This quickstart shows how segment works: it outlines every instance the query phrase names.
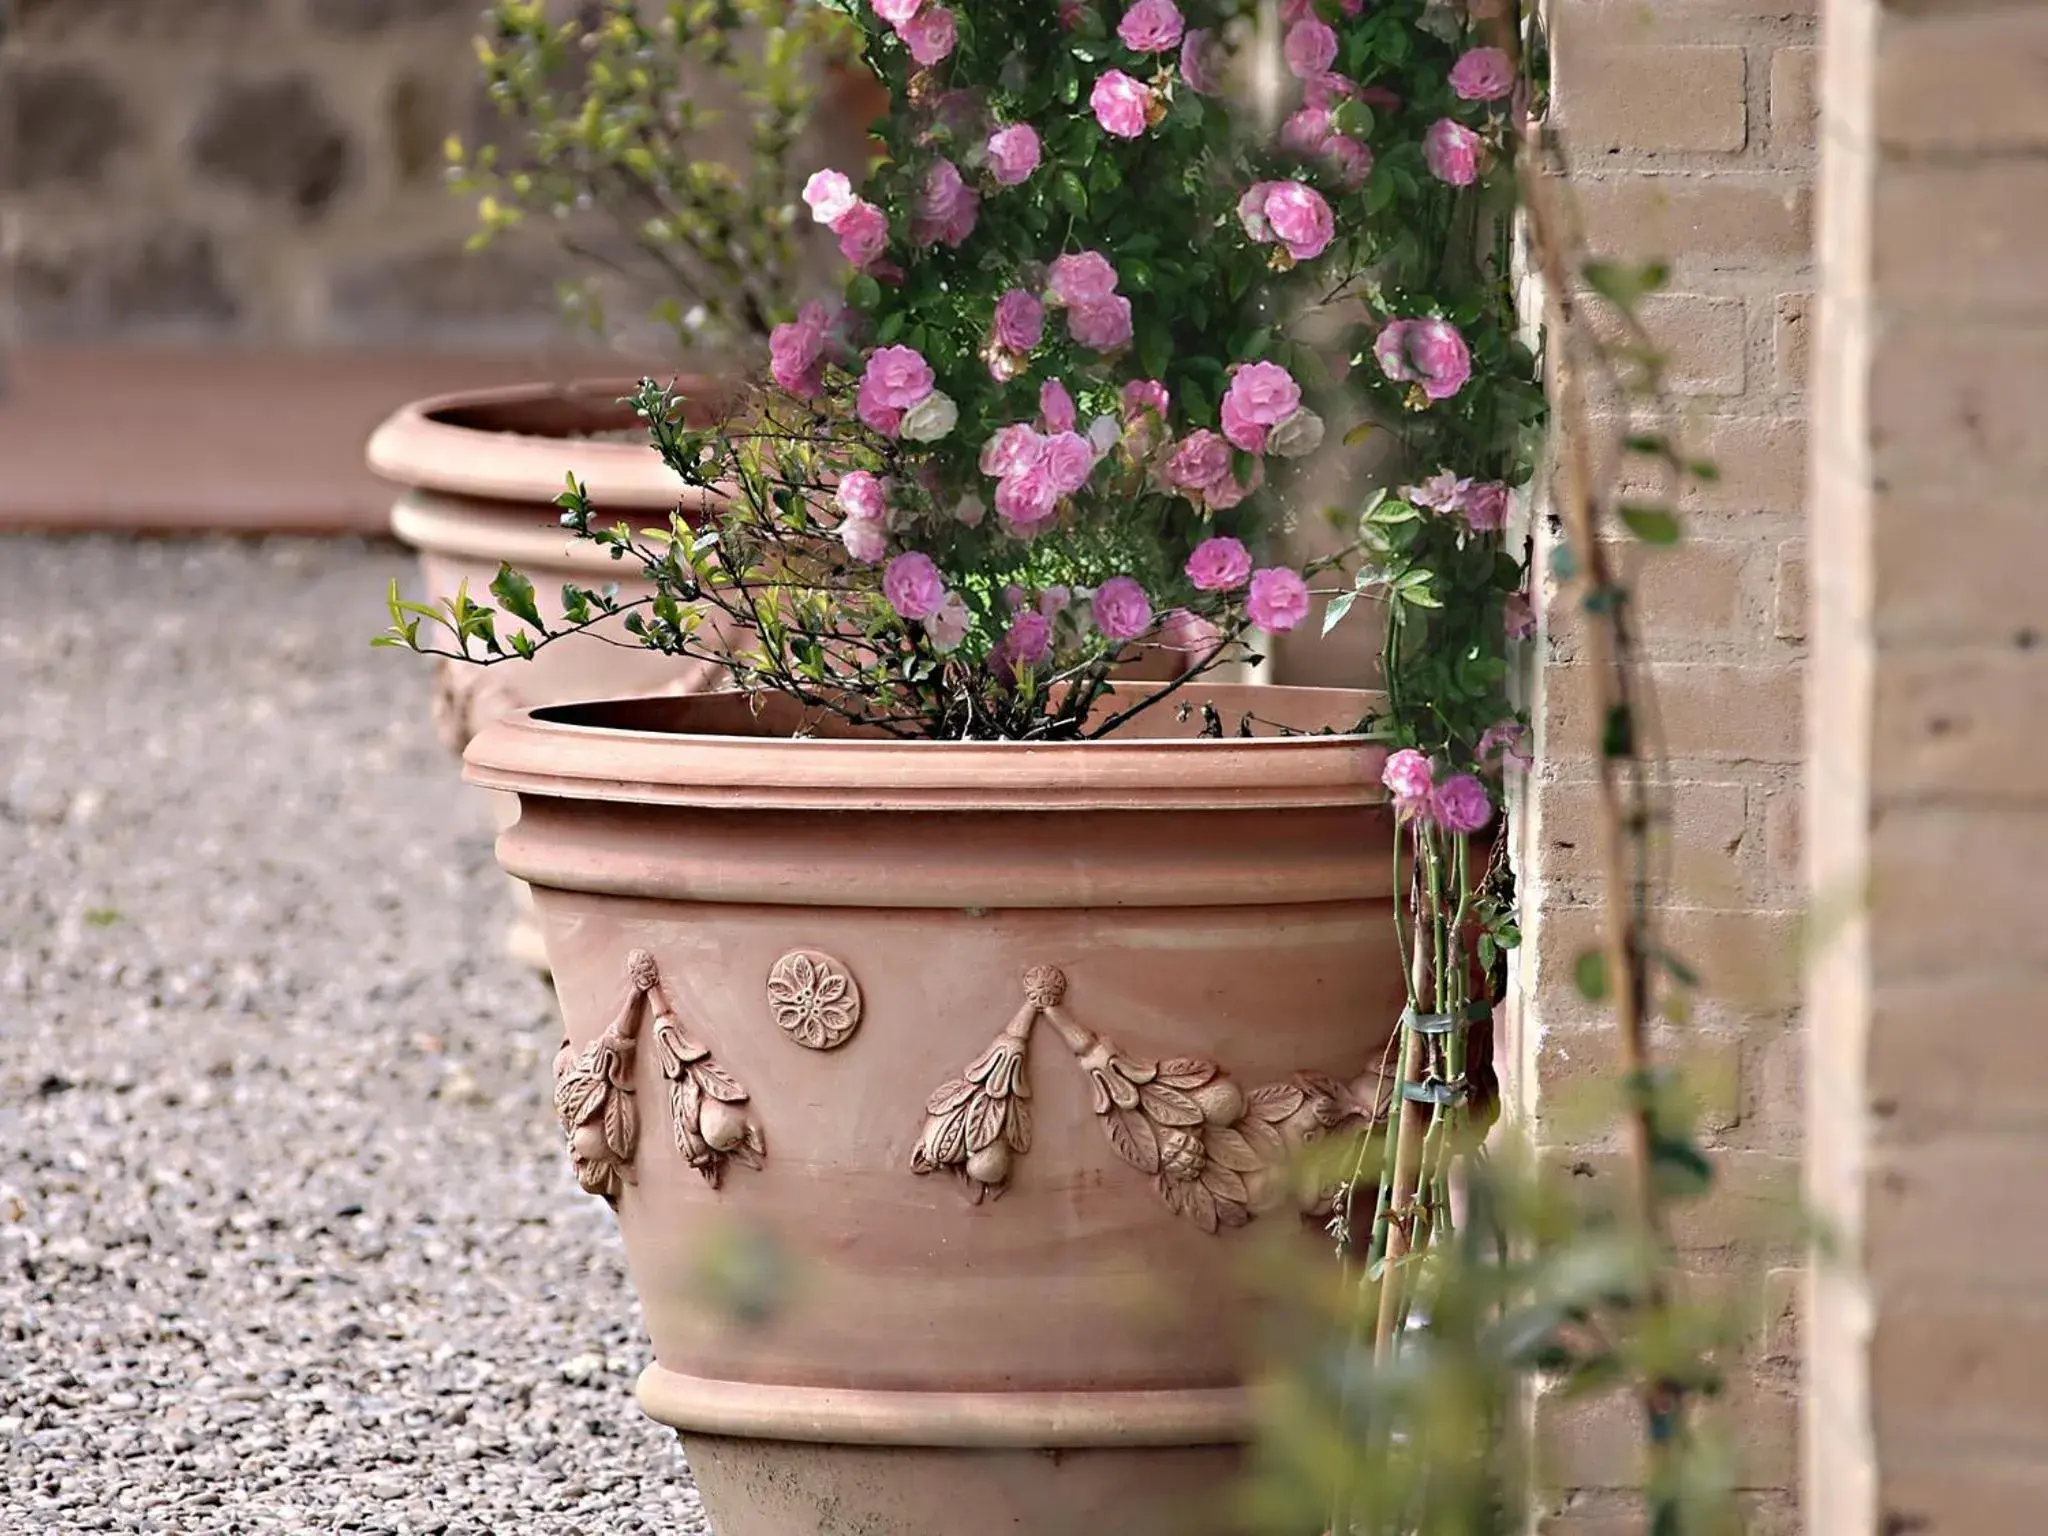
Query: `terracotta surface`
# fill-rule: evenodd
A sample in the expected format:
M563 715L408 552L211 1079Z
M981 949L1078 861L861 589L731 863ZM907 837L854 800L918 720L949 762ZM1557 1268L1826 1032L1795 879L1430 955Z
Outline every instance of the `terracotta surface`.
M632 387L624 380L566 386L528 385L445 396L412 403L387 419L369 440L369 467L401 489L388 514L391 532L420 553L423 588L430 599L453 595L465 582L472 597L489 602L489 584L507 562L533 579L542 613L552 621L561 618L560 589L565 580L596 587L616 580L626 598L648 594L647 584L620 575L621 566L564 533L552 502L573 472L605 515L660 523L679 503L684 489L645 442L597 440L576 434L629 432L638 425L618 400ZM521 659L483 668L441 661L435 697L437 725L458 755L480 723L510 710L558 702L700 689L720 679L717 667L645 651L614 621ZM528 895L514 882L515 917L506 947L522 963L545 967ZM512 804L508 799L492 806L501 825L512 819Z
M619 363L536 348L495 355L102 345L27 347L6 357L0 417L0 528L164 532L382 533L387 528L389 495L362 463L361 442L395 402L464 385L490 387L552 376L573 379Z
M1289 1147L1350 1115L1395 1023L1403 994L1389 908L1390 838L1374 747L1343 736L1198 740L1163 707L1107 742L1032 747L860 739L842 730L791 741L788 711L726 694L564 707L494 720L469 744L469 778L522 802L498 849L507 871L533 884L567 1028L556 1100L585 1187L614 1197L657 1356L640 1384L645 1409L703 1444L698 1476L722 1536L875 1529L901 1536L1221 1529L1225 1503L1205 1496L1233 1472L1247 1423L1248 1326L1238 1269L1261 1234L1299 1234L1313 1263L1313 1228L1277 1171ZM1350 725L1368 695L1199 685L1189 700L1307 728Z

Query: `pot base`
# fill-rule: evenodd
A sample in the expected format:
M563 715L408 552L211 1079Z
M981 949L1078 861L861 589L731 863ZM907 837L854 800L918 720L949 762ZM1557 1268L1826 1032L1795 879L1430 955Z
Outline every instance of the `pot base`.
M1235 1529L1233 1485L1242 1468L1243 1448L1237 1445L1046 1449L982 1449L822 1444L689 1434L682 1439L704 1505L719 1536L1093 1536L1224 1536Z

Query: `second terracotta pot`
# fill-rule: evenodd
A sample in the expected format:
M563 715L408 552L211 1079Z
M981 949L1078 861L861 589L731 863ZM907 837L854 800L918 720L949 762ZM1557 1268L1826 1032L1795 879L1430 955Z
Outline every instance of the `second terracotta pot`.
M558 497L571 473L585 485L594 504L605 516L657 525L692 498L647 442L644 427L620 401L635 387L629 380L563 386L539 385L439 397L409 404L389 418L371 438L366 455L373 470L399 487L389 521L394 535L418 552L426 601L453 596L465 584L471 597L489 604L489 585L505 563L531 577L544 618L560 620L563 582L595 587L617 581L626 600L649 596L652 589L592 546L580 545L559 525ZM720 668L642 650L615 620L588 634L552 644L529 661L509 661L488 668L437 662L433 711L443 739L458 756L482 724L515 710L548 704L628 695L696 692L723 680ZM546 965L526 890L513 882L514 915L506 946L523 964ZM515 809L509 797L491 795L491 811L498 826L509 824ZM685 393L709 399L718 387L710 380L684 381Z
M522 805L498 846L506 870L533 885L566 1024L555 1102L580 1182L615 1203L656 1356L639 1385L644 1409L681 1432L720 1536L807 1536L869 1530L897 1536L1193 1536L1227 1530L1255 1367L1242 1265L1261 1231L1295 1236L1305 1263L1328 1262L1327 1244L1282 1172L1292 1150L1356 1115L1404 997L1389 890L1391 823L1377 778L1384 755L1355 735L1200 740L1164 706L1101 742L1040 746L861 739L830 728L803 740L788 708L718 695L560 707L498 719L469 745L469 777ZM1357 721L1366 695L1193 684L1188 701L1313 731Z

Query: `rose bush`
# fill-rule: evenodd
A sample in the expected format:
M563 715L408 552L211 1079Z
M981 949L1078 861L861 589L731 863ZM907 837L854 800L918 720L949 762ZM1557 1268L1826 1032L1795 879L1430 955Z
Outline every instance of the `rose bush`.
M811 305L772 335L771 379L710 428L670 391L648 384L634 402L678 476L725 499L712 523L641 532L609 524L577 486L562 498L569 527L641 566L663 595L627 620L648 645L697 654L709 615L752 638L726 658L743 686L772 688L902 734L1033 739L1097 730L1116 720L1114 668L1137 649L1187 645L1193 673L1306 621L1333 560L1297 570L1280 557L1309 464L1349 452L1372 424L1397 433L1424 477L1414 491L1335 511L1359 523L1371 557L1325 613L1333 624L1362 592L1387 603L1392 716L1380 726L1401 744L1480 773L1479 739L1507 717L1504 651L1524 573L1500 545L1514 486L1525 484L1542 400L1520 342L1486 190L1509 160L1500 130L1513 70L1443 28L1426 0L1286 0L1280 52L1293 97L1270 135L1233 108L1255 32L1236 0L943 4L938 0L843 0L893 101L874 164L819 166L802 191L809 217L834 235L849 268L839 311ZM579 591L571 617L610 612L603 592ZM1326 323L1340 306L1369 318L1347 331ZM496 595L519 613L520 580L508 575ZM457 612L484 645L496 636Z

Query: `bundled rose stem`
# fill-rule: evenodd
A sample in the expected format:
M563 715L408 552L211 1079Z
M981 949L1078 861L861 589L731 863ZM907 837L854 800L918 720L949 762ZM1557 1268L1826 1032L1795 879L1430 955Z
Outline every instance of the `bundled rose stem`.
M1376 1230L1376 1265L1379 1276L1378 1309L1375 1331L1375 1357L1383 1361L1391 1353L1402 1313L1401 1264L1409 1252L1415 1200L1429 1118L1427 1107L1405 1093L1408 1086L1423 1079L1426 1047L1425 1035L1404 1017L1398 1070L1394 1081L1388 1159L1391 1174L1383 1179ZM1427 914L1418 910L1411 967L1412 1010L1419 1006L1428 986L1432 961L1429 949Z

